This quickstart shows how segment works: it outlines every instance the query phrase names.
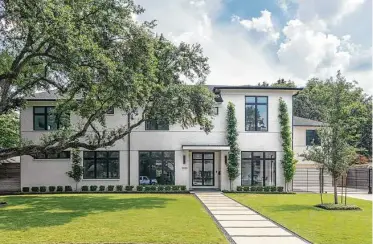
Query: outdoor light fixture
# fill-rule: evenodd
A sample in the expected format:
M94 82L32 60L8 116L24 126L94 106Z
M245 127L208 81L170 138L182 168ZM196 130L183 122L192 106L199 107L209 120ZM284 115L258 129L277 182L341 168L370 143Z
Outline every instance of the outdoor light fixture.
M187 156L183 155L183 164L186 164L186 157Z
M224 156L225 161L225 165L227 165L227 155Z

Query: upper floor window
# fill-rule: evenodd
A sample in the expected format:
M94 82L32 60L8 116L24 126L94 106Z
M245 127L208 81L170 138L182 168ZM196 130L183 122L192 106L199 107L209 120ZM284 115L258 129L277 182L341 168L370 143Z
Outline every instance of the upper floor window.
M35 156L34 158L37 159L70 159L70 151L61 151L63 152L53 154L41 153Z
M246 96L245 99L245 130L248 131L268 131L268 97L264 96Z
M317 131L315 130L306 130L306 144L307 146L316 145L320 145L320 139L318 135L317 136Z
M54 113L53 112L53 111L55 107L51 106L34 106L33 109L33 129L36 130L56 130L60 128L64 123L68 123L69 118L69 114L63 115L58 115Z
M145 123L145 130L169 130L169 124L165 122L162 122L154 120L147 120Z
M106 114L108 114L113 115L114 113L114 107L110 107L106 112Z

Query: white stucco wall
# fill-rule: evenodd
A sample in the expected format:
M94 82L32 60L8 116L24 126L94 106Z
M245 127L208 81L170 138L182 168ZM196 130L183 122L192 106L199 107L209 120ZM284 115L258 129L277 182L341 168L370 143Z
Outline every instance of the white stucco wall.
M130 154L131 158L130 181L131 185L137 185L139 173L139 150L166 150L175 151L175 184L191 186L191 152L182 150L182 145L226 145L225 133L226 119L226 108L229 101L233 102L236 107L236 111L239 147L241 151L276 151L276 177L277 185L284 185L281 162L282 152L278 114L279 98L282 97L288 106L289 114L292 115L292 99L293 91L270 90L222 90L223 103L219 105L219 114L214 120L214 128L212 132L207 134L200 130L198 126L193 128L183 129L178 125L171 125L169 131L145 131L145 124L141 125L131 133L131 149ZM40 160L27 156L21 156L21 186L62 185L71 185L75 184L67 176L65 172L70 169L70 160ZM268 96L268 132L245 132L245 99L247 95L260 96ZM83 180L79 185L114 185L118 184L127 185L128 164L127 159L127 137L105 150L120 150L120 180ZM21 111L21 134L24 139L38 141L42 134L49 132L33 131L33 113L32 106L53 106L53 102L30 102L28 107ZM230 188L223 157L228 153L217 151L215 155L215 185L224 189ZM107 115L107 126L112 128L127 123L127 117L115 108L115 115ZM71 114L71 124L79 123L79 118ZM242 183L240 175L233 183L234 188ZM218 167L221 172L221 182L219 182ZM187 164L183 164L183 155L185 155Z
M306 152L307 151L306 138L306 131L309 130L316 130L320 127L310 126L294 126L293 128L294 132L293 137L293 148L295 155L295 156L298 161L297 165L298 164L314 164L314 162L312 161L305 160L304 157L300 156L302 154Z

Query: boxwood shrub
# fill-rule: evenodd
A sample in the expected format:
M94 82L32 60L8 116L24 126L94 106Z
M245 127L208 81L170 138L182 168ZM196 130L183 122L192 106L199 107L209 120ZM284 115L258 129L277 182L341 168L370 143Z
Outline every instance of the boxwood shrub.
M271 192L276 192L276 186L271 186L270 189Z
M105 187L106 188L104 185L100 185L99 187L99 191L102 191L100 192L105 191Z
M123 185L116 185L116 191L120 192L123 191Z
M161 192L164 191L165 187L162 185L158 185L157 190Z
M30 190L30 188L28 187L23 187L22 190L22 192L29 192Z
M136 190L141 192L142 191L144 190L144 186L140 185L139 184L136 188Z
M271 186L264 186L263 188L264 192L269 192L271 188L269 187Z
M39 187L31 187L31 191L34 192L39 192Z
M171 186L170 185L166 185L164 189L166 190L164 191L171 191Z
M128 191L132 191L134 187L135 186L127 185L129 186L125 186L125 190Z
M250 189L250 191L255 192L259 189L258 188L257 186L251 186Z
M57 190L56 188L57 192L63 192L63 186L57 186Z
M157 186L156 185L152 185L151 187L150 185L150 190L152 191L156 191L157 190Z
M47 188L46 186L40 186L40 192L46 192Z
M49 192L54 192L56 189L56 187L54 186L49 186L48 188Z
M72 192L72 187L70 186L65 186L64 190L65 188L65 192Z
M83 185L81 188L81 189L83 192L87 192L89 188L88 187L87 185Z
M93 192L97 190L98 186L97 188L97 185L91 185L90 187L90 191L94 191Z
M243 189L243 191L248 192L246 191L250 191L250 187L249 186L245 186L241 189Z
M144 189L146 192L151 191L151 186L146 185L144 188Z
M241 186L237 186L237 191L239 192L243 191L243 187Z
M263 191L263 187L262 186L258 186L257 189L258 192L262 192Z
M110 191L110 192L114 190L114 185L108 185L108 191Z
M278 193L279 192L283 192L284 188L285 187L279 186L277 188Z
M179 191L180 187L179 185L173 185L172 187L172 191Z
M186 191L186 187L187 186L183 185L181 187L180 185L180 190L185 191Z

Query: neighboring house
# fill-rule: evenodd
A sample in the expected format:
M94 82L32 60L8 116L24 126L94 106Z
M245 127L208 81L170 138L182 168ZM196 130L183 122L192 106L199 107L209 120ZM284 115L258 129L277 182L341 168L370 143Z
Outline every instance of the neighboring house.
M82 150L84 173L83 180L78 185L136 185L140 183L147 184L168 184L185 185L189 188L212 188L227 190L230 186L226 168L227 156L229 149L226 138L226 108L229 101L234 102L236 109L237 127L239 135L238 142L241 153L239 170L240 175L233 183L234 188L238 185L247 185L284 186L283 172L281 161L283 155L278 117L278 109L280 96L287 103L290 116L292 116L292 97L301 89L295 88L255 87L249 86L209 86L216 95L214 129L208 135L197 127L182 129L180 125L171 125L159 124L154 121L144 123L130 133L130 145L128 145L128 136L117 142L112 147L95 151ZM70 154L68 150L56 155L41 155L37 158L26 156L21 156L21 186L75 185L65 173L70 170ZM21 111L21 134L23 138L38 142L42 135L58 127L47 113L53 109L57 96L43 92L29 98L28 107ZM127 122L126 116L116 108L107 115L107 127L113 127ZM72 113L70 117L71 124L79 122L78 118Z
M313 145L313 143L317 145L320 144L320 140L316 133L318 128L324 124L318 121L303 118L294 116L293 119L293 148L295 156L298 161L297 166L305 164L316 164L312 161L305 160L301 155L305 153L309 147Z

